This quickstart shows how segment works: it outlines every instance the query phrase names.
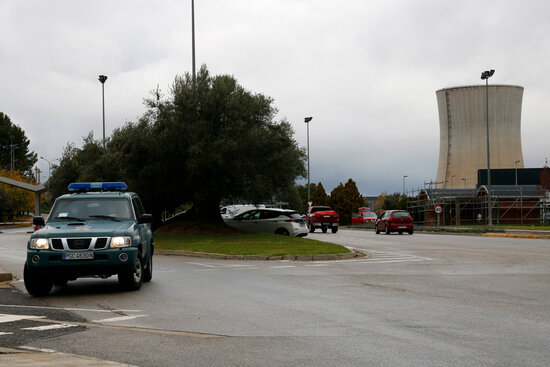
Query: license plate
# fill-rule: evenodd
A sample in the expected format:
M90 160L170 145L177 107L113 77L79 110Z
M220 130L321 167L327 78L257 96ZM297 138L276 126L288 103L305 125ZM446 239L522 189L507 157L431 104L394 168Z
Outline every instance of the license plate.
M62 258L64 260L86 260L93 259L94 257L94 253L90 251L86 252L77 252L63 253Z
M403 229L407 228L407 226L398 226L399 229Z

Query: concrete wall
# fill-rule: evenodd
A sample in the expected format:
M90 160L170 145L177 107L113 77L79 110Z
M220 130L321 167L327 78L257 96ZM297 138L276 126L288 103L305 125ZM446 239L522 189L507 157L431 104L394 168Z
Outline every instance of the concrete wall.
M485 85L441 89L436 92L439 113L440 127L440 150L437 176L438 188L474 188L477 183L477 169L487 169L486 110L486 89ZM488 85L489 112L490 168L515 168L514 162L519 160L518 168L524 167L521 143L521 114L523 87L503 85Z

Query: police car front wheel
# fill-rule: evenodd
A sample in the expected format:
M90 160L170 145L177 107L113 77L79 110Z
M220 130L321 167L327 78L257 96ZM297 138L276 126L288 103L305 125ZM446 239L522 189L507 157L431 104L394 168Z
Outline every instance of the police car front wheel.
M123 289L131 291L140 289L143 282L143 264L140 254L136 258L135 263L133 269L123 271L118 274L119 283Z

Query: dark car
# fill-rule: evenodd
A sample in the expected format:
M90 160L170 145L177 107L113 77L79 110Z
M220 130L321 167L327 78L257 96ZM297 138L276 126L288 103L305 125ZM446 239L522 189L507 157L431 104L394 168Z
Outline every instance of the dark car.
M414 227L413 220L408 211L404 210L388 210L381 214L378 218L375 224L375 230L377 235L383 230L386 234L390 234L392 232L397 232L400 234L407 231L411 236L414 231Z
M112 275L118 275L120 285L127 290L138 290L143 283L152 279L152 260L154 249L153 236L151 228L152 216L145 213L141 202L136 193L126 192L127 187L125 183L119 182L93 183L74 183L69 185L70 194L64 195L56 199L46 223L43 217L35 217L32 223L40 228L31 235L27 247L27 260L24 267L24 283L29 294L36 296L43 296L48 294L54 285L64 285L68 282L83 277L96 277L107 278Z

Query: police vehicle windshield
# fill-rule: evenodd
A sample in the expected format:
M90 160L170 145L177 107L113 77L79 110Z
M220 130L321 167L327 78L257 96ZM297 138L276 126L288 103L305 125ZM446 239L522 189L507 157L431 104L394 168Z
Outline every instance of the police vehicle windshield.
M68 197L70 198L61 198L57 200L48 218L48 221L69 221L74 220L78 221L93 220L112 220L117 221L134 220L134 215L128 199L120 198Z

